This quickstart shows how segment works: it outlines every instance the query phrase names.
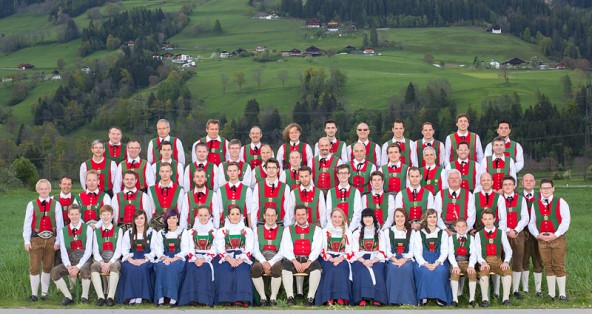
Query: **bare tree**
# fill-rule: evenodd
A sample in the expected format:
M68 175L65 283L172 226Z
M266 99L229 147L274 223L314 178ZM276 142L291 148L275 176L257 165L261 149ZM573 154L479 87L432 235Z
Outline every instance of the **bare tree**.
M263 77L263 68L258 68L253 71L253 77L255 80L257 84L257 88L259 89L261 88L261 84Z
M220 76L222 87L223 93L226 93L226 90L229 82L229 78L226 74L222 73L221 72Z
M282 83L282 87L285 88L285 84L288 78L289 78L289 74L287 70L283 70L279 72L278 71L277 77Z
M237 85L239 88L239 93L243 92L242 91L242 86L246 81L244 72L237 72L235 73L234 74L234 81Z

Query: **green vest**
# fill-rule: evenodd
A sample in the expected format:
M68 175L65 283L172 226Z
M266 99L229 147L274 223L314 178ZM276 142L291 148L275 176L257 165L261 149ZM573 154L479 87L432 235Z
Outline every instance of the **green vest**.
M456 202L453 202L453 198L449 196L449 189L442 190L442 218L444 222L450 222L455 221L459 218L467 218L468 204L469 195L468 197L468 191L461 188L459 194L461 195L457 195ZM459 212L457 216L455 211L448 212L449 203L455 206L453 207L459 206Z
M94 229L95 234L95 238L96 238L99 251L101 253L105 250L115 251L118 239L119 233L119 227L113 226L112 226L111 230L114 234L110 237L103 237L102 228L103 227ZM109 239L109 241L106 240Z
M423 166L420 170L421 175L422 173L422 178L420 184L420 185L426 189L427 189L432 192L432 194L436 195L441 188L441 178L442 168L439 167L430 169L429 171L430 171L428 179L426 180L426 174L427 168ZM430 179L432 172L434 172L434 176Z
M228 184L219 188L219 192L221 196L223 208L223 216L221 216L221 221L223 218L228 216L228 210L229 206L233 204L237 204L243 211L243 216L246 217L247 209L248 204L246 204L246 197L248 189L247 185L241 184L241 191L240 198L235 200L230 199L228 195L229 186Z
M285 214L284 201L284 196L285 190L284 183L278 180L276 189L278 194L274 197L271 196L267 197L265 195L265 190L267 187L266 181L262 181L258 183L259 197L259 221L264 221L265 210L266 204L274 203L277 211L281 213L278 216L278 223L283 219Z
M195 222L195 219L198 213L197 208L201 205L205 205L209 207L211 213L212 209L212 200L214 192L210 190L209 189L204 203L197 203L195 200L195 195L193 190L186 194L187 195L189 207L188 220L188 224L191 228Z
M491 206L487 207L481 205L481 201L482 193L475 193L474 197L475 205L476 216L475 223L473 229L482 228L481 216L484 209L487 208L491 209L494 213L496 220L499 218L497 205L500 195L491 191L490 194L490 201Z
M403 207L409 215L409 220L421 220L424 212L428 209L428 205L429 191L424 188L420 188L415 201L412 200L412 192L407 188L401 191L402 195Z
M443 230L439 230L436 238L427 238L425 233L421 229L419 232L422 239L423 246L423 250L425 251L434 252L439 252L440 250L441 238Z
M300 183L300 179L296 180L292 178L292 170L290 169L286 169L284 170L283 170L286 180L285 182L290 188L291 189L295 188L296 185L297 187ZM297 174L298 176L298 173Z
M143 209L142 204L142 200L143 192L139 190L136 191L136 196L134 200L127 200L125 199L125 195L123 191L117 193L116 196L118 201L119 207L119 215L118 219L119 219L118 223L124 223L125 212L125 208L127 205L131 205L134 207L134 211L132 213L132 218L130 222L133 223L133 217L135 210L142 209Z
M163 229L163 233L162 231L161 234L163 241L163 249L164 253L179 253L181 249L180 244L183 233L178 234L178 236L174 238L167 238Z
M55 212L56 204L58 201L59 196L51 201L49 209L46 213L42 212L36 199L31 202L33 206L33 216L35 219L33 220L32 229L36 232L47 230L47 226L45 226L45 222L43 222L43 227L41 221L44 216L49 217L51 225L51 231L53 231L57 228L55 220Z
M259 249L261 252L265 250L273 250L269 247L274 245L275 249L275 253L279 252L281 240L282 239L283 229L276 225L276 227L278 230L274 239L270 240L266 240L264 236L264 231L265 227L261 226L257 228L258 236Z
M341 200L341 197L337 197L337 191L339 188L339 186L336 187L331 189L330 194L332 201L333 208L326 210L332 210L336 207L340 208L346 212L349 222L353 218L354 208L355 193L356 189L350 186L349 197L346 197L344 201Z
M501 254L503 249L501 238L502 238L502 232L499 228L495 228L495 238L491 239L486 238L485 229L478 232L480 239L481 245L481 249L482 257L487 256L496 256L501 258Z
M382 203L376 203L377 198L371 193L365 195L366 198L367 208L371 208L374 211L378 221L381 226L385 223L388 218L389 198L389 194L384 192L383 191L382 198ZM380 213L376 212L380 210Z
M171 165L172 171L171 180L175 182L176 181L178 181L178 163L176 160L172 159ZM154 182L160 182L161 178L159 174L160 166L161 168L162 161L158 160L155 164L155 168L156 181Z
M411 232L407 232L405 238L401 239L395 238L395 233L390 227L389 230L389 238L390 242L391 254L400 254L409 253ZM401 247L401 249L398 248Z
M155 163L159 161L160 161L162 155L160 153L160 146L158 143L158 138L155 138L151 140L152 144L152 150L154 158L153 161ZM178 158L178 154L176 142L177 138L175 137L170 136L169 141L172 145L173 152L172 159ZM160 181L159 177L156 182ZM156 174L158 177L158 170Z
M101 185L99 186L103 187L102 191L107 191L112 189L111 166L111 162L112 161L107 158L104 159L105 165L104 169L100 170L96 169L93 168L91 159L87 160L85 163L87 169L87 173L90 170L96 170L100 172L99 177L101 179Z
M466 176L457 164L458 160L457 159L454 161L450 162L450 165L451 169L457 169L461 174L462 183L461 181L461 187L468 190L473 191L475 188L476 175L475 168L476 163L472 160L468 160L468 166L461 167L463 168L468 167L468 170Z
M453 235L452 235L454 250L454 255L456 256L461 255L465 256L466 254L467 258L470 254L471 235L467 234L465 235L466 241L463 243L460 242L456 234L455 234Z
M321 174L326 173L329 175L329 179L330 187L328 188L335 186L335 169L337 166L339 159L338 155L333 155L332 161L328 168L321 167L320 162L321 157L317 156L313 158L312 165L314 176L314 181L316 187L322 188L326 188L319 185L320 179Z
M403 142L404 146L404 151L400 151L400 155L401 163L404 164L408 165L412 165L412 162L410 156L410 145L411 141L409 139L405 138ZM397 143L391 139L387 142L387 149L389 144Z
M417 146L416 149L416 153L418 160L418 167L425 167L424 161L423 158L423 152L424 148L423 145L424 143L423 138L417 141L416 142ZM434 148L436 155L436 159L435 164L439 164L440 157L442 152L440 150L440 141L434 139L432 148Z
M178 200L180 193L182 189L180 186L173 184L173 187L177 187L175 191L175 193L171 202L171 207L163 207L159 200L158 195L156 189L158 185L158 184L154 185L149 187L149 188L152 199L155 206L155 216L157 217L163 214L170 209L174 208L175 209L179 212L180 212L179 207Z
M118 165L126 158L126 144L121 143L118 150L119 150L119 157L113 156L113 152L110 148L108 140L105 145L105 152L104 156L108 159L116 162L117 166Z
M351 175L349 180L349 184L360 191L361 194L370 190L370 174L372 173L372 169L373 163L368 161L364 165L365 169L358 172L354 165L354 161L350 161L347 165L349 167Z
M300 194L300 187L293 190L295 199L295 205L303 205L307 207L310 211L309 216L309 223L315 223L320 220L318 209L318 204L321 191L317 188L313 189L315 190L312 202L306 202L302 201L302 198Z
M559 226L562 220L560 212L560 198L554 197L549 205L549 209L547 212L547 206L543 203L543 199L540 197L537 203L537 207L535 207L535 214L536 224L537 228L540 233L547 232L555 232Z
M244 229L239 233L241 234L234 235L230 235L227 230L225 233L225 244L226 250L230 250L241 249L245 247L246 237Z
M85 250L87 225L85 223L81 223L79 233L75 239L75 235L70 235L70 228L69 230L70 224L62 228L62 233L64 241L64 244L69 255L73 250Z
M137 168L129 169L127 163L127 159L122 162L121 161L122 174L121 172L122 177L129 170L130 170L136 173L138 181L137 180L136 187L137 189L141 189L147 187L147 185L145 177L145 170L147 165L147 161L143 159L141 159L139 167Z
M472 132L468 132L469 138L468 140L469 144L470 153L468 159L471 160L476 161L477 157L476 152L476 134ZM447 136L451 139L450 140L451 146L450 157L449 161L452 163L453 161L458 159L458 156L456 151L457 145L459 141L457 141L456 136L457 132L455 132Z
M292 242L293 243L298 239L300 239L300 235L304 237L302 238L307 240L312 244L313 241L316 228L316 225L312 224L309 224L309 233L305 234L300 234L296 233L295 226L290 226L286 227L289 228Z
M214 173L214 167L217 167L213 163L208 161L207 165L204 169L206 174L206 188L210 190L213 190L214 184L214 180L216 180ZM189 164L190 170L189 176L190 182L190 190L193 190L195 188L195 184L192 179L194 174L198 167L198 166L195 161L194 163Z
M193 234L192 236L195 247L195 250L200 251L210 250L212 246L214 241L214 238L213 233L216 231L212 229L212 230L209 231L207 235L199 235L197 231L193 230Z

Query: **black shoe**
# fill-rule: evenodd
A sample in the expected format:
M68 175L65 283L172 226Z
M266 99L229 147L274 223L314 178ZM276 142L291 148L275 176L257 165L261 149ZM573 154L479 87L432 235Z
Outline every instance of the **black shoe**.
M501 303L505 306L510 306L512 305L510 301L511 300L505 300Z
M72 299L66 297L61 301L60 305L65 306L69 305L74 303Z
M96 301L95 305L101 307L99 306L103 306L105 304L105 300L104 298L100 298Z
M456 301L452 301L450 305L452 307L458 307L458 302Z
M113 298L107 298L106 303L106 305L110 307L115 305L115 302Z
M306 305L307 307L311 307L314 306L314 299L312 298L308 298L307 301Z
M82 297L80 300L81 303L84 304L88 304L89 302L88 298L86 298Z
M47 299L47 295L41 295L40 300L42 301L46 301Z
M487 308L488 306L489 308L490 302L486 300L485 300L483 302L482 300L481 307Z
M567 300L566 296L559 296L559 301L566 302Z
M30 302L34 302L38 301L38 297L34 295L30 295L28 299Z
M525 298L517 291L513 293L513 296L518 300L522 300Z
M552 302L555 302L556 301L556 297L551 297L549 294L548 296Z
M474 301L470 301L469 304L472 308L475 308L476 306L476 302Z
M269 302L269 306L275 307L276 305L277 307L277 301L275 300L270 300Z
M304 295L302 294L297 294L296 297L298 299L302 299L303 300L304 299Z
M295 302L294 297L289 297L287 300L287 305L290 306L294 306L295 304Z
M261 299L260 302L260 306L264 307L269 306L269 303L267 299Z
M544 298L544 296L542 292L543 291L537 291L536 294L538 297L543 298Z
M498 294L493 294L492 297L494 299L498 299L499 301L500 297Z

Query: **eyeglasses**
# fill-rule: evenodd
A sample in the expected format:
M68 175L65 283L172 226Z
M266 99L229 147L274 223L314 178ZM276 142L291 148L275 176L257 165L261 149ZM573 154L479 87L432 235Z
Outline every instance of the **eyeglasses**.
M368 129L357 129L357 131L368 131Z
M553 186L548 186L544 187L540 187L541 190L549 190L553 188Z
M280 168L276 167L266 167L267 170L277 170Z

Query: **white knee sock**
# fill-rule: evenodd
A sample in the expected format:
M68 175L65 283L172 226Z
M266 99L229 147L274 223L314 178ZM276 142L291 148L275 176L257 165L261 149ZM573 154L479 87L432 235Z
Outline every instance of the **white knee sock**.
M262 277L258 277L260 278L252 278L253 283L256 290L260 296L261 300L267 300L267 297L265 293L264 282Z
M527 293L528 293L529 287L529 271L523 271L521 274L522 290Z
M272 277L271 282L271 294L270 299L272 300L276 300L280 287L281 289L282 278L280 277L274 278L276 277Z
M40 275L30 275L30 283L31 287L32 295L37 296L38 294L39 287L40 281Z
M313 298L314 300L315 295L321 279L321 274L320 270L315 270L310 272L309 277L309 287L308 298Z
M559 296L566 296L566 276L561 276L563 277L556 277L557 284L559 292Z
M542 273L533 272L534 281L535 285L536 292L541 292L542 290Z
M518 292L521 278L522 274L522 272L512 272L512 292Z
M458 302L458 301L459 281L455 280L450 280L451 291L452 293L453 301Z
M488 301L489 299L489 276L481 276L479 280L480 280L480 284L482 297L482 301Z
M285 289L287 298L294 297L293 288L293 275L291 271L282 270L282 277L284 289Z
M97 272L92 272L91 275L91 280L93 285L98 299L104 298L104 294L103 290L101 277L99 273Z
M42 296L46 296L48 292L51 280L50 277L51 279L50 273L41 272L41 294Z
M81 297L83 298L87 298L88 300L88 296L90 288L91 280L89 279L82 279L82 290Z
M548 288L548 295L551 297L555 297L556 295L555 291L557 290L555 288L556 276L546 276L547 280Z
M108 297L113 299L115 295L116 290L119 278L119 273L115 272L110 272L109 280Z
M469 281L469 301L474 301L475 299L476 283L477 285L476 281Z
M509 300L510 291L512 282L512 276L508 275L507 276L503 276L501 279L503 288L503 294L502 301Z
M64 282L63 278L61 278L58 280L53 282L55 283L57 288L61 291L64 296L72 300L72 296L67 286L65 280Z

